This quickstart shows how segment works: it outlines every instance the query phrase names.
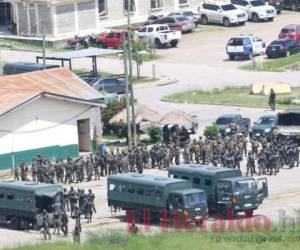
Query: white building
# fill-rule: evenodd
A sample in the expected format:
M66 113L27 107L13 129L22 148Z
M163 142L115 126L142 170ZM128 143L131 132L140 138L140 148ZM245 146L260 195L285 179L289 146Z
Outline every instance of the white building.
M100 104L94 100L100 98L99 93L68 70L64 68L58 68L43 71L39 71L16 75L0 77L0 169L8 168L12 166L13 160L17 164L23 159L30 162L37 153L41 153L42 155L51 159L57 156L65 158L68 154L72 157L77 157L80 151L90 151L92 146L91 139L98 139L98 144L101 139L101 125Z
M13 8L13 19L16 24L18 35L29 36L41 36L44 28L48 39L59 40L70 38L75 35L87 35L93 33L97 34L106 29L118 25L122 25L126 24L128 7L127 0L11 0ZM190 9L196 11L202 0L130 0L130 11L132 18L132 22L145 22L150 14L156 15L165 14L182 9Z

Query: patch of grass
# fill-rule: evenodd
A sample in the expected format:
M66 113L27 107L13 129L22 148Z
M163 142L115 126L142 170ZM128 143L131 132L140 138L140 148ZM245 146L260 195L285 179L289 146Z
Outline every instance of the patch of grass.
M264 95L255 95L251 94L250 87L242 86L238 87L226 87L222 89L216 89L209 91L199 90L189 91L177 93L164 97L163 100L175 102L180 103L187 103L212 104L229 105L251 107L260 107L264 108L268 107L268 97ZM282 109L289 108L300 108L300 105L291 104L292 99L300 96L300 87L293 87L291 93L292 94L287 94L277 95L277 107Z
M186 250L202 250L211 249L218 250L263 249L265 250L300 249L299 242L300 238L298 230L278 230L274 229L268 231L254 232L201 232L197 231L193 232L172 232L150 235L144 235L140 234L134 235L118 231L111 231L103 233L91 234L83 244L79 245L75 245L69 242L57 242L23 246L15 248L15 250L102 250L106 249L119 250L150 250L154 249L159 250Z
M261 63L256 63L256 65L254 68L252 63L241 66L240 69L244 70L255 71L271 71L273 72L284 71L286 67L298 63L300 63L300 53L288 57L284 57L275 59L263 59L265 60Z

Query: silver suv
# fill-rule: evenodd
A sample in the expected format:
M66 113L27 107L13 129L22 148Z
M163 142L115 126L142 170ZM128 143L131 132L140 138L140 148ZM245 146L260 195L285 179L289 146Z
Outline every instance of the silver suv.
M209 23L220 23L227 27L236 24L244 25L245 23L248 19L247 13L243 10L237 9L234 5L230 4L220 3L204 3L202 4L201 4L198 10L201 17L201 23L205 25Z

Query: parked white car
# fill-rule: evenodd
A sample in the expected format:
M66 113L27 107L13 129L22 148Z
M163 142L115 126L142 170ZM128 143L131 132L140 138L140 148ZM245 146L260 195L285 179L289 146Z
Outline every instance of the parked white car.
M267 4L264 1L260 0L231 0L231 3L237 7L239 9L246 11L250 20L254 22L265 20L273 21L273 20L277 14L276 10L274 7Z
M149 25L142 27L138 30L137 34L139 38L148 38L152 40L158 48L169 45L172 47L176 47L178 43L181 38L181 32L179 31L171 31L168 25L164 25L154 24L153 25Z
M248 20L248 16L244 10L237 9L234 5L230 4L222 3L215 2L217 3L205 3L201 4L198 10L201 17L201 23L205 25L205 24L212 23L218 23L222 24L227 27L234 24L239 24L243 25Z

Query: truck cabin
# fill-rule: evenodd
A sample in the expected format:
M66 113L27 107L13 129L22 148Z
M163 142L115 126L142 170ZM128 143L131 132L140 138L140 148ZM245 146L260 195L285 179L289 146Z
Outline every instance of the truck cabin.
M300 110L289 110L278 114L278 126L300 126Z
M194 188L198 188L202 189L206 192L208 204L211 210L219 209L218 205L231 201L232 197L235 197L234 202L243 204L241 206L233 207L237 210L241 210L246 209L245 205L255 209L258 207L257 200L261 203L268 195L267 178L261 178L256 182L254 178L242 176L241 170L218 167L213 167L205 165L185 164L186 165L172 166L169 170L169 177L177 178L191 181ZM233 202L230 206L235 205Z
M289 140L293 141L293 142L298 144L299 147L300 143L300 110L287 110L285 111L277 114L278 119L277 126L273 131L273 135L282 141Z
M191 212L195 212L195 207L197 207L197 213L201 213L205 212L207 207L205 195L202 190L192 188L192 184L188 181L164 177L153 176L140 174L125 173L123 174L113 175L108 177L107 186L108 205L114 207L119 207L125 210L134 210L141 211L146 208L150 210L150 212L158 213L165 209L173 210L174 209L186 209Z

